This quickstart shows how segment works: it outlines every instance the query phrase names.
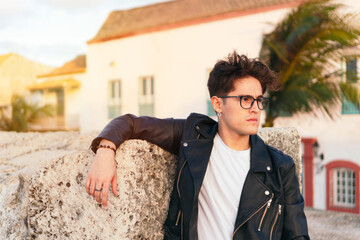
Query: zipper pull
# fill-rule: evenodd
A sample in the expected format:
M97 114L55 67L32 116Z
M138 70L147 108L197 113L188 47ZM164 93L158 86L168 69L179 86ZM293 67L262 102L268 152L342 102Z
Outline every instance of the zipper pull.
M272 198L268 201L267 206L267 208L271 208L270 207L272 201Z
M282 209L282 205L279 204L278 209L278 215L281 215Z

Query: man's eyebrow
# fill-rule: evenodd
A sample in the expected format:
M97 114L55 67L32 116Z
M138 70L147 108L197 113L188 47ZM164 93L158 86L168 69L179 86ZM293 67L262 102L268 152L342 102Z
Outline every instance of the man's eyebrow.
M262 94L255 97L251 95L247 94L239 94L234 96L243 97L247 97L260 98L258 97L262 98L265 96Z
M259 95L255 97L251 95L247 95L246 94L242 95L237 95L240 96L244 96L245 98L245 96L257 98L262 97L264 97L263 94Z

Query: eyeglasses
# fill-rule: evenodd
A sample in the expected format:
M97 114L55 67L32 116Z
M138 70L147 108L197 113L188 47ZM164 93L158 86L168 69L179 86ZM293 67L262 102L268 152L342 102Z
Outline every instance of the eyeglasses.
M253 105L255 101L257 101L257 105L260 110L262 110L266 109L269 104L270 99L268 98L263 97L255 98L251 96L247 95L243 96L217 96L220 98L239 98L240 102L240 106L244 109L250 109Z

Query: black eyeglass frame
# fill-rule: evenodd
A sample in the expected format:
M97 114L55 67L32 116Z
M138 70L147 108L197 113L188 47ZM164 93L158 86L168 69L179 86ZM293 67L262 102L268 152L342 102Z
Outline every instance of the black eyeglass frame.
M251 109L255 101L257 102L257 105L260 110L265 110L268 106L270 102L270 99L265 97L255 98L253 96L247 95L244 95L240 96L216 96L219 98L239 98L239 102L241 107L244 109ZM250 107L246 108L242 106L241 101L242 103L242 98L245 98L243 97L248 97L253 99L253 100L250 105ZM263 103L265 99L266 105L263 109L263 105L261 103L259 106L259 101L263 101Z

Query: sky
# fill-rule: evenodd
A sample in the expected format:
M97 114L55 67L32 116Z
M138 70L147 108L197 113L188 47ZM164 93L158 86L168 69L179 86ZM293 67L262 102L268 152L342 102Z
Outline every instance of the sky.
M87 41L94 37L106 19L107 15L112 11L132 8L167 1L165 0L0 0L0 54L16 53L27 58L50 66L59 67L66 62L71 60L80 54L85 54L87 50ZM360 8L360 0L344 0L351 7L351 11L355 9L359 12ZM336 0L340 2L344 1Z
M132 8L166 1L164 0L0 0L0 54L16 53L29 59L51 66L58 67L80 54L85 54L87 50L87 41L94 37L106 19L107 15L112 11Z

